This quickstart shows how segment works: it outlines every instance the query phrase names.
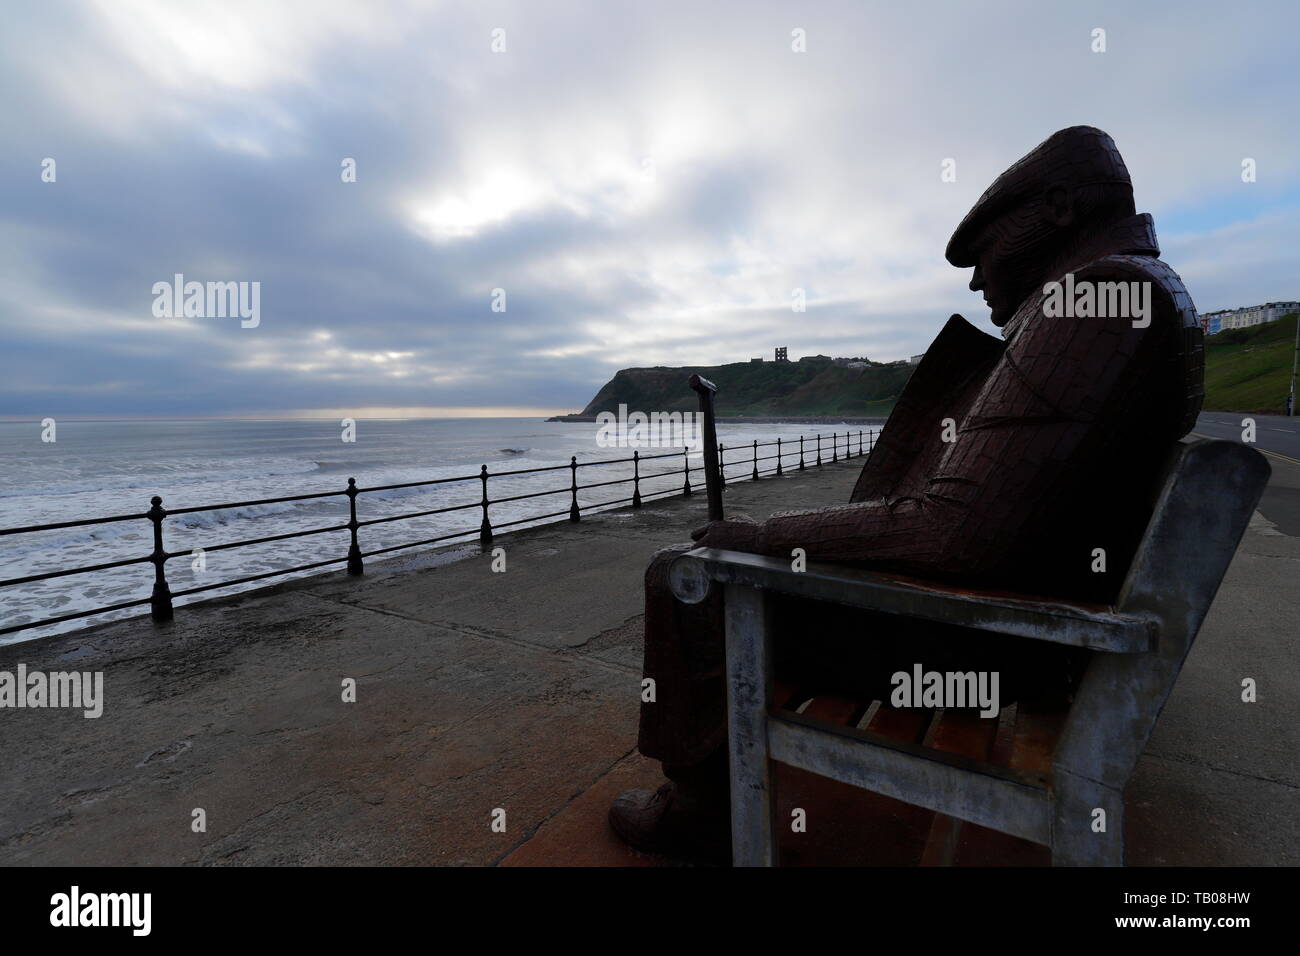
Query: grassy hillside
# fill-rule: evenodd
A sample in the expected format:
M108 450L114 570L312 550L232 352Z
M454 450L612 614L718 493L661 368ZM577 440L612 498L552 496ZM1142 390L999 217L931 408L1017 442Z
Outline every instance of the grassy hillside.
M1298 315L1292 314L1277 321L1246 329L1230 330L1206 338L1205 410L1282 413L1289 390Z
M695 372L718 384L717 411L720 416L887 416L914 367L903 362L855 369L834 366L828 361L777 363L737 363L713 367L669 368L665 367L622 369L601 389L581 414L591 416L603 411L616 411L621 403L640 411L690 411L697 408L696 396L687 386L687 378Z
M621 403L635 411L693 411L697 400L685 382L691 374L698 373L718 384L717 408L719 416L820 416L887 417L915 367L904 363L875 365L862 369L848 369L823 361L779 363L765 361L760 364L745 362L712 367L621 369L597 394L580 414L591 417L603 411L616 411ZM1206 339L1205 409L1281 414L1288 393L1297 318L1294 314L1273 323L1220 333Z

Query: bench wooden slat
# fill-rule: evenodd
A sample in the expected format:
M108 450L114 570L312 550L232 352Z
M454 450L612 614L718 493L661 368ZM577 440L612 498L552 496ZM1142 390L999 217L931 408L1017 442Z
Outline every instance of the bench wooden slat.
M888 738L910 743L919 743L927 731L933 717L933 711L926 709L896 709L882 701L874 717L864 729Z
M870 703L835 695L822 694L815 697L802 712L804 715L830 721L843 726L854 726L867 708Z
M981 718L977 712L966 710L943 710L927 739L927 746L937 750L961 754L979 760L990 759L999 726L998 718ZM952 866L963 834L964 822L936 812L920 862L922 866Z
M1022 701L1018 705L1010 758L1007 765L1013 769L1050 776L1053 753L1067 715L1064 704L1055 705L1038 702Z
M964 710L943 710L927 745L935 749L960 754L980 760L989 759L999 722L997 718L981 718L976 711Z

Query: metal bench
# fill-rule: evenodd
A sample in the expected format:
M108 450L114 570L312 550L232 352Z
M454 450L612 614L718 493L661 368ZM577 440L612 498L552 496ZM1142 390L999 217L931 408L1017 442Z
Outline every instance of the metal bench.
M1049 847L1053 865L1123 865L1123 793L1267 481L1271 469L1260 452L1229 441L1198 441L1175 446L1148 525L1113 608L966 589L847 567L809 563L805 572L792 572L789 560L700 547L681 556L672 568L671 585L678 600L698 604L716 581L724 586L732 816L733 862L737 865L776 865L772 760ZM1077 693L1060 721L1027 731L1045 750L1041 765L979 757L880 732L785 709L789 696L774 697L767 601L772 592L1090 649L1091 657ZM1105 831L1095 832L1096 809L1105 810Z

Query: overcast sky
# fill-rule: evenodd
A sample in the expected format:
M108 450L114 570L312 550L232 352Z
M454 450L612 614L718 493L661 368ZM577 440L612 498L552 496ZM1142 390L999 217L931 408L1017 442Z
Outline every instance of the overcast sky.
M1116 139L1134 180L1139 211L1153 212L1165 259L1182 275L1200 311L1300 297L1300 62L1296 3L886 3L524 2L514 3L59 2L5 3L0 52L0 417L178 417L311 413L364 415L419 410L577 411L619 367L737 362L786 344L792 356L820 353L894 360L922 351L952 311L991 331L986 307L942 256L950 232L995 175L1057 128L1099 125ZM156 318L153 285L179 272L189 281L260 281L260 325L243 329L237 318ZM1242 159L1255 159L1257 182L1242 183ZM941 182L942 161L956 160L957 182ZM793 289L806 290L807 312L791 311ZM356 182L341 181L344 159L356 160ZM1094 28L1105 29L1106 52L1092 52ZM492 312L493 289L505 289L505 312ZM55 181L42 180L45 159L55 160ZM802 29L807 52L791 50Z

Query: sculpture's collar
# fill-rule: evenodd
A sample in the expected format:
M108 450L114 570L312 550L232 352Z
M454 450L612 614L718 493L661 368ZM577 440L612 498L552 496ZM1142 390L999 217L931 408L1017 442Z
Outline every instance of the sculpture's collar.
M1146 213L1124 218L1110 225L1101 232L1078 243L1063 261L1062 273L1109 255L1142 255L1158 257L1160 252L1151 215Z
M1125 218L1111 224L1100 232L1077 243L1049 272L1058 282L1067 272L1072 272L1100 258L1115 255L1135 255L1159 257L1159 249L1152 216L1144 213ZM1008 339L1021 327L1028 316L1036 312L1042 293L1038 292L1029 296L1002 329L1003 338Z

